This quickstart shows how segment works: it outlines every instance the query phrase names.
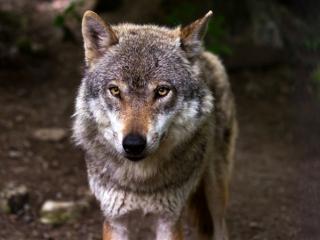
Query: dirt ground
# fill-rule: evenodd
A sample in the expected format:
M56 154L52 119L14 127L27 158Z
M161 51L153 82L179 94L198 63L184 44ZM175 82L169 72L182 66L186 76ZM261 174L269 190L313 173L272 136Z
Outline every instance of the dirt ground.
M309 72L303 67L294 67L286 65L280 65L269 68L229 72L236 99L240 131L238 141L227 221L231 240L320 240L320 165L319 156L320 112L319 102L313 98L306 83ZM96 202L75 221L54 227L42 224L39 219L39 213L42 203L49 199L66 201L83 199L88 189L83 153L74 146L70 138L70 132L75 95L81 78L82 68L82 49L72 44L65 44L57 48L55 57L28 63L27 67L0 69L0 190L9 183L22 184L28 188L30 197L28 211L20 215L0 213L0 240L41 240L45 239L56 240L65 239L90 240L101 239L101 229L102 217ZM68 137L56 142L39 141L33 137L35 129L57 127L67 130Z

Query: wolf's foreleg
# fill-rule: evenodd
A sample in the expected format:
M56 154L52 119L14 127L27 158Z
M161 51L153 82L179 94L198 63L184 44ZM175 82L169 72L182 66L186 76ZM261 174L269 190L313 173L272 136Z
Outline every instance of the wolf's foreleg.
M206 174L204 183L205 185L205 191L208 208L212 217L214 232L213 240L228 240L228 234L226 225L225 220L225 215L228 198L228 194L229 182L228 177L223 175L219 177L216 172L212 171L214 170L209 168Z

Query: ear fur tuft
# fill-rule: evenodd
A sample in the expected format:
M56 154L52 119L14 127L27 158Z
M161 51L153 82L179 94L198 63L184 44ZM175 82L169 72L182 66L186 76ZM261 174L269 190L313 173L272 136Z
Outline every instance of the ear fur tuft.
M186 51L189 56L189 57L193 57L201 52L202 41L205 35L207 28L208 23L212 15L212 11L209 11L205 16L182 28L180 32L180 36L182 44L183 49Z
M106 52L109 47L113 45L118 43L118 38L110 25L102 20L97 14L91 11L86 11L83 17L82 22L82 33L84 41L85 58L87 66L91 67L96 61L98 59Z

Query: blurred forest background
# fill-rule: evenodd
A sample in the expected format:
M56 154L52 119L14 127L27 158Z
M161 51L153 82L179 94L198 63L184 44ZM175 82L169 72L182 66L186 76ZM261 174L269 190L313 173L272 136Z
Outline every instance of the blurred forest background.
M83 55L80 25L83 12L88 9L96 11L111 24L122 22L153 23L171 26L179 24L185 25L202 16L211 8L214 12L205 41L207 49L219 55L226 64L236 99L240 129L228 217L230 236L232 240L266 240L270 239L293 240L320 240L320 147L319 143L320 123L320 0L242 0L138 0L134 1L124 0L0 0L0 240L74 239L92 240L101 239L101 215L97 205L88 192L85 167L82 153L74 147L70 139L70 128L75 96L83 69Z

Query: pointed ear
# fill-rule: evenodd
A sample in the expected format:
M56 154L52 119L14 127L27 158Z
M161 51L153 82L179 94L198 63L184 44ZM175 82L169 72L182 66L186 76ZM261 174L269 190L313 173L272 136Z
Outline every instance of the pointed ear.
M83 17L82 22L82 33L84 41L85 59L88 67L92 66L107 50L111 46L118 43L118 39L115 33L112 28L109 24L104 22L97 14L91 11L86 11Z
M181 45L183 49L187 52L188 56L192 58L193 57L197 55L201 52L202 41L205 35L207 28L208 22L212 15L212 11L209 11L205 16L182 28L180 32Z

